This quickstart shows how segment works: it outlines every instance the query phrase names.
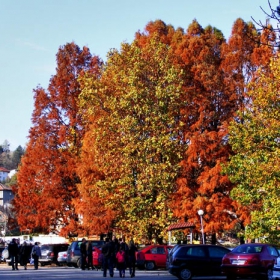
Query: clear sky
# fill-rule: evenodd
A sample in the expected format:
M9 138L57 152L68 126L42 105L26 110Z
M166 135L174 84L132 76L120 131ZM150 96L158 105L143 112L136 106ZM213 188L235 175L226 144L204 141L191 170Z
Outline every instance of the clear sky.
M135 32L142 31L148 22L160 19L176 28L181 27L186 30L194 18L203 27L210 25L221 30L227 40L230 35L232 26L235 20L240 17L246 22L252 21L251 17L258 21L265 22L266 16L261 9L261 7L270 14L269 2L265 0L133 0L0 0L0 145L6 140L10 143L10 150L14 150L20 145L25 148L29 129L32 125L31 118L34 103L33 96L33 89L40 85L47 89L50 77L55 74L56 60L56 55L59 47L73 41L81 47L88 46L92 54L99 55L105 62L107 52L112 48L119 49L121 42L132 42ZM269 0L273 9L279 4L279 0Z

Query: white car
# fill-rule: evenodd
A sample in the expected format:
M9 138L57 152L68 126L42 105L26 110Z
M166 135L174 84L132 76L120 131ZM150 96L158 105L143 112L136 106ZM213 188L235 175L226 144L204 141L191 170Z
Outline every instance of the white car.
M67 251L61 251L63 252L58 252L57 260L57 264L60 265L66 265L67 261Z
M273 268L273 279L276 280L280 280L280 256L279 256L276 261L276 263ZM280 255L280 250L278 250L278 251Z

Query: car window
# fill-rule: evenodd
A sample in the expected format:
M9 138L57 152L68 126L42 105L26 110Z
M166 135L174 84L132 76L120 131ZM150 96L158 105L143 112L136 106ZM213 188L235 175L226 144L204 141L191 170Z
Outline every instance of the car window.
M209 252L209 256L213 258L222 258L225 254L229 252L227 249L219 247L208 247Z
M197 246L198 247L191 247L188 249L186 255L187 253L187 256L205 257L205 253L203 249L202 248Z
M279 256L277 249L272 246L268 246L268 250L270 254L271 255L277 257Z
M168 255L170 253L173 248L171 247L167 247Z
M59 247L58 250L61 251L67 251L68 247L68 245L67 244L63 244L58 246Z
M94 241L90 241L92 242L92 246L94 247L98 246L102 246L104 243L104 241L100 240L96 240Z
M80 241L81 242L77 242L75 250L76 248L77 250L80 249L80 246L82 242Z
M163 247L153 247L155 248L151 248L147 253L154 254L165 254L165 251Z
M41 250L50 250L50 249L49 245L42 245L41 248Z
M157 250L157 254L165 254L165 250L164 247L158 247Z
M246 244L244 245L242 245L237 247L232 250L232 252L237 253L260 253L262 251L262 247L264 246L256 245L248 244L248 245Z

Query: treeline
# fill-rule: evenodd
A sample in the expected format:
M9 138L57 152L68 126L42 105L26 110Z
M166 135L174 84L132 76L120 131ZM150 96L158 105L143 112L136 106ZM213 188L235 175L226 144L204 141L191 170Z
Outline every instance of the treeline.
M39 86L34 91L35 100L28 145L18 175L18 185L14 188L16 193L14 207L21 230L32 229L36 232L59 232L63 235L105 233L114 230L136 237L141 241L167 237L166 229L172 222L187 221L195 224L197 233L200 227L197 209L204 209L205 233L215 236L229 230L244 234L244 228L251 222L250 207L233 199L230 194L237 184L229 180L224 168L235 154L233 145L229 141L230 137L229 124L242 122L242 118L254 99L248 95L247 85L254 79L258 69L268 69L270 60L274 55L273 49L268 47L269 40L273 40L273 31L266 30L261 35L252 23L247 23L238 18L233 25L231 37L226 41L220 30L210 25L203 29L195 19L186 30L168 25L160 20L148 23L143 32L136 32L133 43L122 43L120 50L110 50L106 62L91 54L87 47L81 48L72 42L60 47L57 54L56 74L52 76L47 90Z
M8 141L3 141L5 142L1 145L0 146L0 167L3 167L9 170L17 169L20 163L22 157L24 153L24 148L21 147L23 146L18 146L16 150L14 151L10 151L10 145Z

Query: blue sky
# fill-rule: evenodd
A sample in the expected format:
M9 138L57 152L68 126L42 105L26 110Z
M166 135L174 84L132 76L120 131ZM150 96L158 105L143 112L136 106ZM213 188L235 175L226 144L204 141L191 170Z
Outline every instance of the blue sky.
M23 148L27 142L28 131L32 124L31 119L34 104L33 95L33 89L40 85L46 89L51 76L55 74L56 60L56 54L59 47L73 41L81 47L88 46L92 54L99 55L104 61L108 51L112 48L119 49L121 42L132 42L135 32L142 31L148 22L160 19L176 28L181 26L185 31L194 18L204 27L210 24L222 31L226 39L229 38L234 21L239 17L246 21L252 21L251 17L258 21L265 22L266 16L259 7L270 13L268 0L137 0L0 0L0 121L0 145L6 140L10 143L10 150L15 150L20 144ZM270 0L271 5L274 9L279 4L279 0Z

